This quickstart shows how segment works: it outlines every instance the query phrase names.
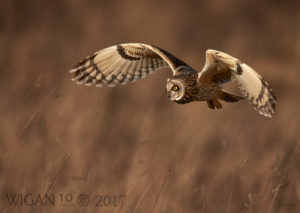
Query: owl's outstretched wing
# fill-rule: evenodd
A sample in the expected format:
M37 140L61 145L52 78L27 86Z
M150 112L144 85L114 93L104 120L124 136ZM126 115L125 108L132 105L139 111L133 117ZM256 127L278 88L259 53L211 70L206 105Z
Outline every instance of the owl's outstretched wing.
M72 80L77 81L77 83L81 84L101 86L106 85L111 87L120 84L125 84L129 82L133 82L146 76L161 68L171 68L173 72L173 75L177 73L176 68L180 66L189 66L161 48L150 45L138 43L127 43L113 46L106 48L92 54L84 59L76 65L69 71L74 74Z
M246 98L247 97L251 105L262 115L268 117L272 117L272 114L275 112L276 98L272 90L267 82L254 70L251 67L237 59L225 53L219 51L213 50L207 50L206 55L206 63L203 69L198 75L198 81L204 83L215 82L219 84L225 83L229 81L237 80L240 86L240 89Z

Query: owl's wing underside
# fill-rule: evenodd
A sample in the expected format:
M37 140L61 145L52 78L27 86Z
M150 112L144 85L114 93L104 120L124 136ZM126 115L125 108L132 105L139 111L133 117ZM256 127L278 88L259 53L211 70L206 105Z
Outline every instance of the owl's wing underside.
M176 73L176 68L180 66L187 66L186 64L161 48L150 45L138 43L129 43L125 44L121 44L109 47L96 52L84 59L76 65L69 71L74 74L72 80L77 81L77 83L81 84L101 86L105 85L113 87L119 84L124 84L141 79L159 69L166 68L171 68L173 75Z
M254 70L251 67L237 59L225 53L219 51L213 50L207 50L206 55L206 63L203 69L198 75L198 81L204 83L216 82L216 83L220 84L235 80L239 82L240 89L243 94L249 101L252 106L262 115L268 117L272 117L272 115L275 111L276 98L272 90L267 82Z

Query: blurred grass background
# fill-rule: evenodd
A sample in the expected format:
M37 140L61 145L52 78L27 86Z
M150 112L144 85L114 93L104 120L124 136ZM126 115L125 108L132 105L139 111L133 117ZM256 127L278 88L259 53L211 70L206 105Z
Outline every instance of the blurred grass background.
M242 1L236 0L192 1L114 1L79 0L51 1L22 1L12 0L1 2L0 13L0 182L0 212L207 212L300 212L300 163L299 137L300 117L298 112L300 105L299 93L300 41L300 1ZM84 57L97 50L122 42L141 42L160 46L200 71L205 61L205 51L209 48L221 50L239 58L254 68L268 81L278 97L277 111L272 119L264 118L252 109L246 101L235 104L224 103L222 110L210 110L205 103L196 102L186 105L179 105L168 101L165 90L166 78L172 74L167 70L162 70L138 82L114 88L102 88L79 86L70 80L69 68ZM67 207L56 201L55 206L9 206L7 200L6 193L32 193L36 194L55 193L87 194L91 196L90 205L80 208L76 203ZM116 207L96 207L92 196L97 194L104 195L127 195L124 204Z

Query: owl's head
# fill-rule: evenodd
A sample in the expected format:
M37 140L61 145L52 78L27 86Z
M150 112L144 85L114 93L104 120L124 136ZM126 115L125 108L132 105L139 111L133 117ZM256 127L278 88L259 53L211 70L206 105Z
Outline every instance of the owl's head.
M171 101L180 102L180 100L184 97L185 91L185 87L184 82L180 79L175 79L169 78L168 80L167 78L167 83L166 85L168 96Z

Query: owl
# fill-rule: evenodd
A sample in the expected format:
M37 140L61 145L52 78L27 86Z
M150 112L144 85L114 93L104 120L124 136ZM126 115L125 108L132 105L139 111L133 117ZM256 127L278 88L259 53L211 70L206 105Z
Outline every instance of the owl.
M206 52L206 62L200 73L184 62L158 46L139 43L126 43L109 47L96 52L85 58L70 70L73 75L72 80L76 81L78 84L93 85L100 87L105 85L111 87L118 85L123 85L141 79L158 70L164 68L168 68L172 70L172 76L168 78L166 84L167 94L170 100L179 104L185 104L194 101L206 101L209 108L214 109L219 109L223 107L220 101L231 102L237 102L246 98L257 112L262 115L270 118L275 111L276 98L268 83L252 68L238 59L220 51L209 49ZM242 95L235 95L223 89L222 84L237 80Z

